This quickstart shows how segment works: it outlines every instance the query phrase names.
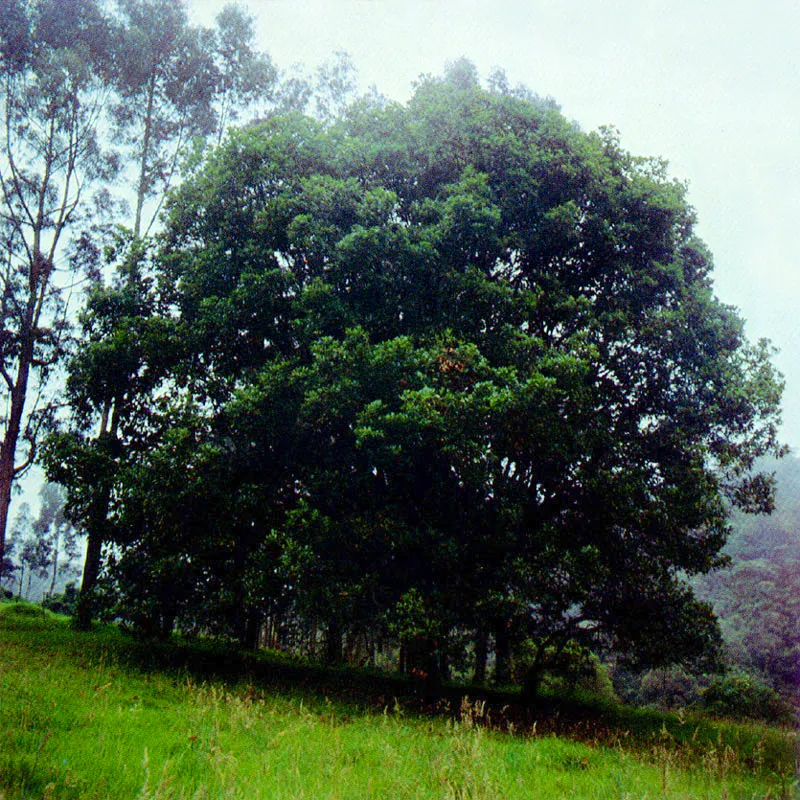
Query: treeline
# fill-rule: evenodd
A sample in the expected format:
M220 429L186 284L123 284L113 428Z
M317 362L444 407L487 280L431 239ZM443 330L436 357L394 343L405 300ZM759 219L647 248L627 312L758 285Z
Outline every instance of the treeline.
M15 517L6 549L2 573L7 593L20 599L40 601L64 592L67 583L79 577L81 557L80 533L65 516L65 494L63 488L54 483L44 483L39 492L39 509L35 518L28 503L24 501Z
M771 482L753 468L756 457L781 452L776 438L781 384L770 363L770 346L745 341L742 320L712 294L710 254L694 234L694 212L660 160L631 157L611 129L585 135L555 105L495 74L483 86L470 62L459 61L441 77L423 76L405 106L372 94L344 103L346 81L329 81L321 102L273 99L262 120L217 137L217 146L186 155L180 186L165 197L162 231L146 236L138 202L132 229L115 231L90 258L93 270L68 368L66 412L53 422L42 456L50 478L67 488L69 517L88 534L77 622L84 628L101 608L143 634L165 636L176 630L229 637L249 646L323 647L327 661L401 653L404 668L434 680L446 663L467 663L477 678L509 682L514 652L526 666L516 677L533 694L548 664L601 648L639 666L712 663L719 652L719 631L709 606L696 599L686 579L720 564L729 503L749 512L770 506ZM158 95L129 95L139 132L136 186L154 194L155 169L147 154L147 111Z

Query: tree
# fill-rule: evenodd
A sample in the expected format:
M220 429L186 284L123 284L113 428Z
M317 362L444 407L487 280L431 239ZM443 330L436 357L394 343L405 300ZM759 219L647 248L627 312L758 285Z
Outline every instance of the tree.
M158 429L113 477L112 535L119 552L111 571L120 588L152 586L150 614L166 624L220 626L225 602L233 617L228 633L271 603L289 604L302 618L325 627L330 657L336 657L341 634L364 625L398 630L409 607L430 617L428 645L441 646L454 631L492 632L499 663L518 641L529 640L540 653L557 652L571 642L607 645L643 664L702 659L719 641L710 609L696 600L683 579L721 564L728 503L749 510L770 506L771 486L753 467L757 456L775 451L781 385L766 343L747 344L739 317L712 294L710 256L694 233L694 213L662 162L630 157L611 130L585 135L552 105L524 92L481 89L473 68L453 64L444 78L423 78L406 108L369 97L322 124L293 112L234 133L190 175L169 202L166 231L153 263L157 286L169 299L168 319L183 346L152 396L146 429ZM148 475L162 475L167 491L153 491ZM169 603L158 585L183 587ZM536 657L527 682L534 692L539 678ZM139 598L123 591L120 614Z
M127 448L133 447L149 433L144 428L149 406L140 406L140 400L157 386L173 348L170 322L162 316L154 318L155 300L148 280L143 274L147 266L142 246L122 239L124 258L119 265L120 277L115 285L96 284L88 293L86 305L80 316L82 346L72 358L65 393L74 415L73 426L70 430L51 433L42 456L50 478L67 487L69 501L67 511L69 518L87 532L87 544L76 621L79 628L86 629L90 624L93 595L99 574L102 546L109 538L107 515L115 474Z
M77 532L70 522L64 517L65 493L62 486L51 483L44 483L39 491L40 505L39 515L32 525L35 538L48 543L50 554L50 584L44 595L52 596L55 592L57 580L65 575L69 575L80 552L77 541Z
M163 0L119 0L121 19L116 31L116 64L115 83L120 98L114 109L115 131L136 160L135 194L136 198L133 228L134 238L147 232L156 216L152 215L149 223L144 223L145 201L154 196L161 197L177 176L181 157L192 137L209 133L214 124L212 105L216 87L213 42L210 32L189 26L185 3Z
M119 99L114 108L115 134L137 164L134 180L136 202L132 229L135 238L148 233L157 218L163 197L179 176L182 161L191 150L190 144L196 137L203 141L215 134L218 143L231 123L246 109L267 106L273 98L278 75L268 56L254 50L253 19L236 5L226 5L217 17L217 30L190 26L184 0L118 0L119 17L115 40L115 84ZM156 202L148 222L145 218L145 204L152 199Z
M41 536L41 529L37 527L37 521L32 518L30 508L27 503L23 503L15 519L12 537L14 548L19 550L18 559L19 563L16 568L19 574L18 581L18 597L22 599L24 590L24 599L29 600L33 576L41 579L46 576L52 561L52 543L47 536ZM27 575L27 586L24 584Z
M0 343L0 387L5 395L2 440L0 444L0 563L3 553L12 487L34 460L39 432L51 409L47 401L47 383L66 348L68 284L94 259L95 247L89 234L94 217L101 217L108 202L104 184L114 175L114 162L100 142L98 128L107 91L107 24L95 2L4 0L0 17L0 48L2 152L0 159L0 234L2 238L2 339Z
M218 77L215 89L216 101L215 105L217 138L216 143L220 144L230 125L234 123L244 111L251 110L251 116L255 118L258 114L252 112L268 108L277 98L278 72L267 54L258 52L254 47L255 40L254 19L238 6L230 4L225 6L216 18L217 27L215 49Z
M80 554L76 539L76 531L64 517L64 491L59 485L45 482L40 489L40 506L38 514L34 519L28 503L23 503L15 519L8 550L9 555L17 553L17 564L12 564L9 572L15 571L19 573L18 595L22 597L24 587L25 598L29 600L34 577L38 580L34 589L44 597L55 594L56 581L72 574L73 563ZM25 576L28 580L25 588Z
M797 619L800 614L800 548L796 534L800 505L797 500L800 481L800 465L796 457L787 457L782 462L766 461L760 465L763 470L774 474L777 490L774 512L770 516L734 514L731 521L732 531L725 550L731 561L730 568L699 577L693 582L698 595L712 604L719 617L729 659L738 667L761 677L791 701L795 701L800 683L800 626Z
M79 628L89 627L92 595L100 572L102 546L110 537L107 517L115 473L128 447L135 447L144 435L141 427L149 412L139 401L157 386L176 342L170 338L171 325L164 316L154 316L160 299L147 271L148 236L169 187L177 180L182 160L189 160L191 145L203 144L216 134L219 141L227 125L247 108L270 102L277 76L268 57L253 50L252 19L235 6L226 6L218 17L216 31L189 26L185 3L140 0L120 0L113 36L115 102L113 116L115 138L137 164L133 177L136 202L132 230L118 229L107 242L105 266L117 271L110 285L100 280L88 290L80 321L83 346L71 363L67 391L75 418L71 432L52 436L45 457L52 477L70 487L69 513L87 532L87 549L76 620ZM153 201L155 208L147 219L147 201Z

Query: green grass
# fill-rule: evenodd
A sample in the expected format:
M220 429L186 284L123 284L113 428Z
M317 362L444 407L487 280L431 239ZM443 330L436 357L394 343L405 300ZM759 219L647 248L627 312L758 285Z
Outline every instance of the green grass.
M226 662L219 648L143 644L129 639L111 626L86 634L73 633L66 621L20 605L0 605L0 798L138 798L641 798L791 798L793 736L777 729L636 711L611 704L549 701L526 722L498 704L502 696L461 702L456 714L424 715L410 699L396 702L385 691L403 688L401 683L341 670L333 673L280 660L231 658ZM484 726L488 719L517 733L500 733ZM211 672L226 678L202 679Z

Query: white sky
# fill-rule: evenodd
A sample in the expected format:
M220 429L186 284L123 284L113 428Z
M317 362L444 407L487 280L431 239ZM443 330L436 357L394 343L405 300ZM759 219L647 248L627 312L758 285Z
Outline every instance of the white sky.
M424 73L441 74L446 62L466 55L485 77L498 65L507 71L511 83L523 83L542 96L552 95L567 116L588 131L609 123L619 129L623 147L638 155L662 156L670 162L672 176L690 181L690 199L699 214L699 232L715 254L717 295L738 309L747 322L748 338L769 337L782 352L775 361L786 377L783 438L800 449L800 347L800 29L800 0L659 0L251 0L246 5L256 17L261 46L282 69L299 62L313 69L339 49L348 52L357 68L362 90L374 84L380 92L403 102L410 96L413 79ZM210 25L223 0L188 0L194 22Z

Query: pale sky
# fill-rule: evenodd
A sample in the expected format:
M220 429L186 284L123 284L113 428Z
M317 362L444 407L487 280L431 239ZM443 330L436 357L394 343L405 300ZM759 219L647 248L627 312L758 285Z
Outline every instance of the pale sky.
M522 83L542 96L552 95L568 117L588 131L609 123L619 130L623 147L638 155L665 157L675 178L690 181L689 197L699 216L698 231L715 254L717 295L745 317L749 339L768 337L781 351L775 362L786 377L783 439L800 449L800 322L800 0L678 0L674 2L639 0L289 0L251 0L245 4L257 20L260 45L283 70L298 62L313 69L339 49L348 52L358 70L362 90L374 84L380 92L402 102L409 98L412 82L423 73L441 74L446 62L464 56L473 61L484 79L496 66L504 68L512 84ZM188 0L194 22L210 25L224 2L220 0Z

